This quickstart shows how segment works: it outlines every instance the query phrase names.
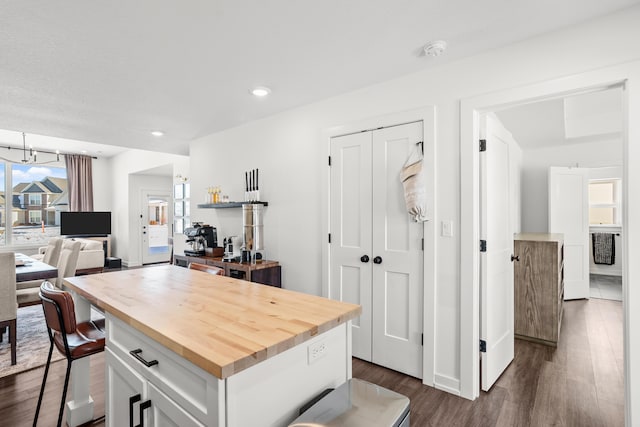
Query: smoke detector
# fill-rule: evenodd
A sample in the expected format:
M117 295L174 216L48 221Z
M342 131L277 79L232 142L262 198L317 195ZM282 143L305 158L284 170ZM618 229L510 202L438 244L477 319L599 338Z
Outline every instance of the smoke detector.
M447 44L444 40L438 40L436 41L430 42L425 45L423 49L426 56L436 57L442 54L446 50Z

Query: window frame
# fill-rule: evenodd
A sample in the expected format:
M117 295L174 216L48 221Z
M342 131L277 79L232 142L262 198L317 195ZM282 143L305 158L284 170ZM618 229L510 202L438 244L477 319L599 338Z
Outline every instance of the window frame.
M589 226L620 226L622 222L621 200L622 182L621 178L607 178L605 179L590 179L588 183L590 190L591 184L596 184L611 183L613 186L613 203L592 203L589 198ZM599 209L598 208L613 209L613 224L593 223L591 221L591 209Z
M5 249L9 250L23 248L28 249L46 245L46 241L38 241L26 243L16 239L14 221L14 185L13 174L16 166L22 166L18 158L14 161L3 159L0 164L4 169L4 189L5 201L3 205L0 205L0 214L4 222L3 238L0 244L0 250ZM42 205L43 193L19 193L20 204L25 213L24 220L32 221L31 217L32 212L38 212L40 219L36 224L41 224L45 217L45 209L47 207ZM53 169L61 169L65 171L65 175L64 179L68 180L65 163L61 162L58 164L47 166ZM39 204L31 204L32 196L40 200ZM59 232L48 234L48 237L60 236ZM47 198L47 204L51 203L54 198ZM29 206L37 206L37 209L29 209ZM56 173L47 177L57 177ZM37 182L35 179L30 182ZM34 224L33 221L28 224Z

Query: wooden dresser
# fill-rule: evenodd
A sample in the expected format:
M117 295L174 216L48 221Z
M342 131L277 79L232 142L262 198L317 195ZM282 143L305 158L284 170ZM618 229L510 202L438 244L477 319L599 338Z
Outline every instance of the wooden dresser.
M564 243L562 234L532 233L515 234L514 241L514 250L516 258L514 265L514 331L516 337L549 345L556 346L559 338L563 312L564 286Z

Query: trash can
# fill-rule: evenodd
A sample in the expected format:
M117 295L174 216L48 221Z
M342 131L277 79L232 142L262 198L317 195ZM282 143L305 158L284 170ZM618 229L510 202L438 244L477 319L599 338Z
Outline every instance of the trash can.
M410 412L409 407L409 399L405 396L368 382L353 378L349 380L322 398L291 423L288 427L306 427L310 426L319 427L339 426L344 427L409 427Z

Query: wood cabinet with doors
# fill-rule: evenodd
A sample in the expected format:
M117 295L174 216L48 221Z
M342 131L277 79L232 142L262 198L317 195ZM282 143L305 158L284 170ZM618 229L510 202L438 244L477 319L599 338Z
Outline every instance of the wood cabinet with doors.
M563 313L564 287L564 243L562 234L530 233L515 234L514 245L516 261L514 267L514 330L516 337L555 346L558 342Z
M330 141L330 193L329 298L362 305L362 315L353 321L352 338L354 356L422 379L423 259L423 223L415 223L407 213L400 173L408 157L418 149L423 139L423 121L333 137Z

